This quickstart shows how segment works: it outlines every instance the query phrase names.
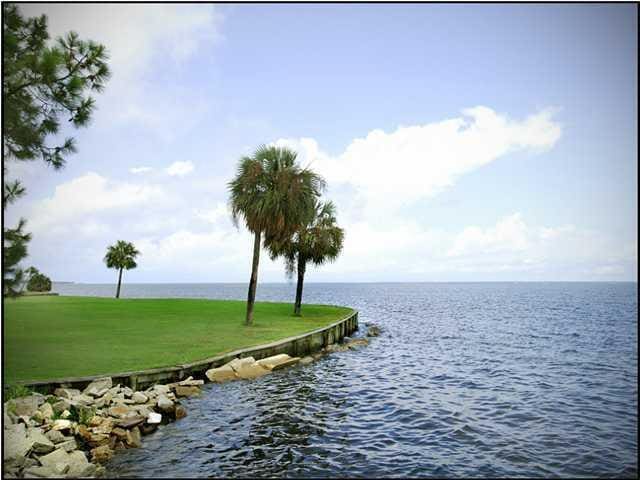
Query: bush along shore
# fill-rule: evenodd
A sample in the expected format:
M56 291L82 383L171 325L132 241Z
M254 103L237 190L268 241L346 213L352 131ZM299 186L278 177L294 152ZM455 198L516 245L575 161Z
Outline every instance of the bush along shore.
M101 477L106 475L105 467L101 465L111 459L115 452L129 448L142 447L142 437L155 431L159 425L178 420L186 416L187 412L180 399L199 395L205 380L189 378L166 385L158 384L142 391L135 391L126 386L114 385L110 376L92 381L83 391L62 385L51 395L36 393L8 400L3 405L4 440L3 473L5 478ZM368 338L345 338L342 343L334 343L311 355L302 358L281 354L256 361L253 357L237 358L220 367L207 370L205 376L210 382L223 383L228 381L254 379L295 364L308 364L328 353L356 349L369 343ZM378 327L370 325L366 336L378 336L380 332Z

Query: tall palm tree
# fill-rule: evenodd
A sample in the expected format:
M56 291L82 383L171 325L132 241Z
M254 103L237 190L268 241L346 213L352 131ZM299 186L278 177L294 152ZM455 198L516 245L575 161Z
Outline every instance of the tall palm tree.
M120 240L116 244L108 247L104 260L108 268L114 268L119 270L117 289L115 298L119 298L121 286L122 275L123 269L129 270L138 267L135 259L140 253L132 243Z
M344 230L336 225L335 205L330 201L323 203L316 201L314 207L314 214L310 221L302 226L289 238L281 242L271 242L268 246L270 255L273 260L279 256L284 257L287 276L291 278L297 269L297 284L294 311L294 315L300 315L304 278L307 263L310 262L317 266L335 260L343 248Z
M261 238L264 233L265 246L270 242L282 242L303 224L308 222L313 213L314 202L326 185L324 180L311 170L300 168L296 163L297 153L289 149L272 146L260 146L251 157L247 156L240 159L236 176L229 184L230 196L229 202L234 223L237 228L239 220L243 219L247 229L254 234L254 239L252 269L247 300L246 325L252 325L258 270Z

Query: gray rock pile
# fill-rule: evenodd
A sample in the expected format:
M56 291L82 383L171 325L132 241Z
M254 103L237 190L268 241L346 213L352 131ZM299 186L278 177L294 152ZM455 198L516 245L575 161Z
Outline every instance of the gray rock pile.
M140 447L143 443L141 437L154 431L160 423L176 420L186 416L186 411L178 399L199 394L203 380L195 380L191 377L183 381L166 385L156 385L144 391L134 391L130 388L112 384L112 379L107 377L93 381L82 391L71 388L57 388L52 395L35 394L10 400L3 405L4 428L3 435L4 452L3 459L3 477L10 478L68 477L97 477L104 474L104 468L100 464L109 460L117 450Z

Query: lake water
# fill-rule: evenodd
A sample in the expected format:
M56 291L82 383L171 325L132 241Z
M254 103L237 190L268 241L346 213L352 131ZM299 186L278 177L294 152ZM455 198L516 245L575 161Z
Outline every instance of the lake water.
M547 476L637 476L638 437L637 344L637 283L396 283L388 284L306 284L305 302L347 305L358 309L361 334L367 321L380 325L384 333L360 350L331 354L312 364L279 371L256 380L205 386L202 397L185 401L188 416L144 438L144 448L120 452L107 466L110 475L132 477L251 477L258 476L285 477ZM246 284L124 284L122 293L129 297L194 297L246 299ZM295 284L259 284L258 300L292 301ZM56 284L53 288L62 294L113 295L114 285Z

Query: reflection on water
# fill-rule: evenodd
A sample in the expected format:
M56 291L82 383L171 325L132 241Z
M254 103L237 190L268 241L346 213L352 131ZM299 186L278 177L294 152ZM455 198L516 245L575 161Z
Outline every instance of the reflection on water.
M144 438L144 448L120 453L107 465L111 475L132 477L219 476L325 477L330 476L636 476L637 468L637 285L628 283L457 283L449 284L311 284L306 288L305 301L349 305L360 310L360 323L371 321L383 326L383 335L359 350L333 354L309 365L293 367L253 381L205 386L202 397L185 401L189 416ZM243 299L246 293L244 285L129 285L126 296L190 296ZM291 300L294 285L260 285L258 292L261 300ZM112 286L65 285L61 293L111 295Z

